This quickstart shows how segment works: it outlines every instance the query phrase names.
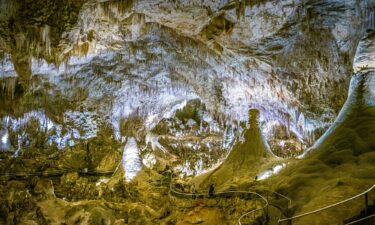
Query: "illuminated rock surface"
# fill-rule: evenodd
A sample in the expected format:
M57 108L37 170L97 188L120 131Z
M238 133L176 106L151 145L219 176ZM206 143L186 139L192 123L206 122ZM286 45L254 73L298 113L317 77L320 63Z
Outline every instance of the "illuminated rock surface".
M367 68L353 74L348 98L335 122L319 140L315 144L313 149L305 154L302 160L294 162L283 172L277 177L270 177L269 182L274 184L275 189L286 193L294 199L297 205L295 209L299 213L311 211L345 199L364 191L375 183L373 172L375 169L375 165L372 160L374 155L375 145L375 140L373 134L375 130L375 122L374 87L375 70L372 68ZM313 220L317 224L327 224L336 223L355 215L363 208L363 203L359 198L326 211L314 214L294 220L294 224L306 224ZM366 44L373 44L372 35L370 32L362 41L358 46L363 46ZM362 50L358 51L355 58L372 57L374 52L370 53Z
M271 190L291 197L295 202L292 212L298 214L356 193L373 183L374 117L375 93L374 62L374 0L368 0L285 0L281 1L261 0L179 0L173 1L155 0L79 0L75 1L41 0L2 0L0 7L0 224L236 224L243 213L262 206L261 200L237 198L195 200L171 197L169 182L173 169L176 189L188 192L196 182L196 191L207 193L209 185L215 183L217 190L236 189ZM316 224L331 224L359 212L361 207L358 203L353 206L322 215ZM248 116L249 109L255 109L260 115ZM265 216L259 211L253 218L261 220ZM295 223L309 224L311 217ZM301 159L292 159L299 154Z

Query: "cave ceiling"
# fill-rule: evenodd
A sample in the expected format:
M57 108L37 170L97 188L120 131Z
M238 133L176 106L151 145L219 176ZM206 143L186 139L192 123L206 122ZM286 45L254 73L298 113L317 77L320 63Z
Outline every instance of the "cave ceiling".
M21 120L31 116L41 118L53 124L61 124L71 120L73 129L85 129L87 137L95 136L98 127L108 123L113 131L113 136L119 140L123 136L137 136L138 141L143 140L164 119L172 118L176 112L197 98L204 106L205 115L218 123L219 129L232 126L237 126L247 120L248 110L253 107L259 109L262 132L270 140L285 130L287 140L292 137L302 145L308 147L325 131L334 120L346 99L357 45L367 29L372 25L374 1L335 0L235 1L222 0L218 1L185 0L167 1L133 0L104 1L100 0L58 1L23 1L3 0L0 4L0 56L1 100L0 117L4 120ZM141 127L135 128L137 134L127 132L123 125L128 119L138 121ZM83 122L77 122L82 116L91 121L88 127L82 128Z

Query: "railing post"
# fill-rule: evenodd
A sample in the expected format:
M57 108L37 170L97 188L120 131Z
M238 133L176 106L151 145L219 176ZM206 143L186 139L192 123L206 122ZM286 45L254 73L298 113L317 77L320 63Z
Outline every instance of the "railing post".
M368 215L368 193L365 193L365 215Z
M267 219L269 219L269 204L267 204L266 215ZM267 193L267 202L269 202L269 193Z

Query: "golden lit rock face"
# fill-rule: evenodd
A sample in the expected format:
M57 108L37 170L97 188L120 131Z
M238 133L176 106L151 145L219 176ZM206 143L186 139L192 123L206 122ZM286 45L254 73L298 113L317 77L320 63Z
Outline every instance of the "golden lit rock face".
M375 75L374 68L368 66L361 69L358 65L372 57L370 50L374 43L372 36L372 30L362 38L355 57L354 69L358 71L352 77L347 100L333 124L321 138L316 142L311 150L305 154L302 160L291 165L281 175L270 178L269 182L278 190L288 193L295 201L299 205L296 209L298 214L318 208L317 205L328 205L340 201L345 196L350 197L365 190L373 185L374 181L373 173L375 164L373 160L375 147L375 140L373 134L375 130L375 108L373 91L375 86L374 79ZM332 224L358 216L363 207L360 201L350 201L349 204L342 204L327 211L322 211L319 215L314 214L302 217L292 222L296 224L305 224L312 220L319 224ZM329 188L329 192L325 191Z
M227 188L231 186L235 186L243 182L251 182L255 180L257 174L268 167L270 167L276 162L276 157L270 151L269 147L265 141L259 125L259 110L255 109L251 109L249 112L249 127L245 129L243 136L238 139L231 150L229 154L223 163L215 169L200 177L199 176L195 182L201 186L208 186L213 183L222 188Z
M248 156L250 160L254 162L259 160L260 158L264 158L270 156L268 147L265 142L264 138L259 125L259 111L255 109L249 110L249 128L246 129L243 136L233 148L226 161L230 161L233 163L238 162L238 160L242 161L246 161ZM237 165L243 165L242 162ZM247 152L241 152L239 151L245 151ZM233 159L231 155L231 154L233 154ZM234 152L238 151L237 153Z
M375 42L374 35L374 31L370 30L362 39L358 46L354 60L353 70L357 72L352 76L348 97L338 116L333 124L329 129L324 136L319 139L314 145L315 148L318 148L322 143L327 142L327 137L333 133L339 126L346 121L351 120L352 117L356 117L355 113L361 113L361 111L371 111L375 104L375 91L374 73L375 67L372 66L372 58L374 53L373 48Z
M2 0L0 4L0 206L0 224L194 224L236 224L243 212L263 206L253 199L186 199L170 195L170 178L176 190L183 192L194 191L205 193L213 183L218 190L235 189L276 191L291 197L296 202L292 212L302 213L361 190L363 186L374 183L374 81L374 32L365 30L374 29L374 1L333 0L329 1L301 0L235 0L174 0L62 0ZM349 208L318 217L322 224L328 224L359 213L362 205L355 204ZM293 158L312 146L315 150L298 160ZM307 218L293 224L308 224L311 219ZM266 218L262 210L253 219Z

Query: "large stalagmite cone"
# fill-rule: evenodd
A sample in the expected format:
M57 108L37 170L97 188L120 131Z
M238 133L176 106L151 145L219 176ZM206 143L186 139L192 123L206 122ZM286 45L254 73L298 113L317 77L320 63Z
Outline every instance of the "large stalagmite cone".
M353 65L355 73L352 77L349 90L348 97L338 116L333 124L325 133L303 156L304 156L316 149L325 148L333 143L343 135L352 133L356 133L356 138L349 140L351 144L356 145L357 153L363 152L371 149L371 142L375 142L375 138L368 137L370 132L375 129L375 66L374 62L375 56L375 31L369 31L361 41L358 46ZM358 142L364 142L362 144Z
M244 135L244 140L236 143L228 156L226 160L223 164L230 163L234 163L240 166L243 164L249 163L249 164L259 160L262 158L266 158L271 156L272 154L269 150L268 146L265 141L260 128L259 123L259 111L255 109L251 109L249 112L249 128L245 130Z
M253 181L256 175L259 171L260 166L268 162L272 161L272 159L276 158L270 151L262 134L259 124L259 111L255 109L251 109L249 112L249 122L250 126L244 131L244 140L236 143L229 154L226 160L217 168L208 174L204 181L202 182L201 186L206 186L212 183L219 185L238 181L238 183Z
M374 184L375 132L375 66L373 62L375 55L375 34L372 30L360 41L354 60L353 68L355 73L352 77L347 100L344 105L334 123L314 145L301 161L291 164L284 173L270 179L274 189L286 193L293 199L296 210L296 215L337 202L341 199L356 195ZM342 223L342 219L357 216L363 208L363 204L351 202L349 206L345 205L331 208L329 213L319 215L319 224L335 224ZM310 224L313 217L306 216L298 219L292 224Z

